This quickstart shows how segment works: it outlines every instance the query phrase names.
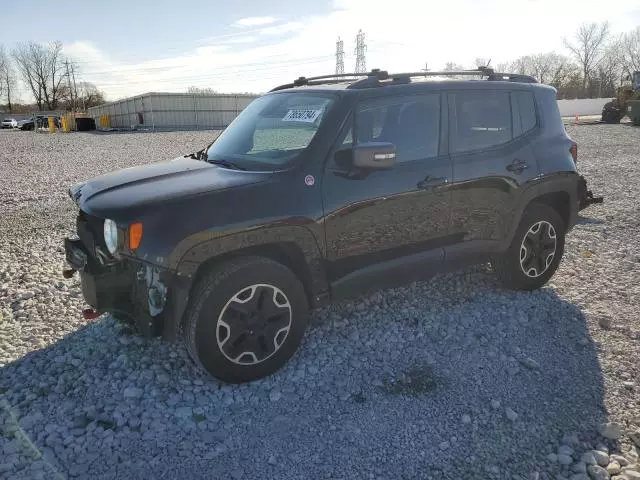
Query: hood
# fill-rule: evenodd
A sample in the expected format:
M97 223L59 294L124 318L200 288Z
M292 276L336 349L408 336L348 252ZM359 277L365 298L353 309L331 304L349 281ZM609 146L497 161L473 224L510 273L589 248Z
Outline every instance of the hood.
M227 169L185 156L171 160L118 170L72 186L69 190L69 195L84 212L104 218L117 218L118 214L126 210L131 213L144 207L159 203L220 190L258 183L270 175L261 172L240 171Z

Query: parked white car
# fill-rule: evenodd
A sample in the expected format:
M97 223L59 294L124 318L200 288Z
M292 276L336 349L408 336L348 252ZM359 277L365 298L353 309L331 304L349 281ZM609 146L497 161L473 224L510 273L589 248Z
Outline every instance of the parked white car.
M2 120L1 124L1 128L17 128L18 124L17 120L13 118L6 118Z

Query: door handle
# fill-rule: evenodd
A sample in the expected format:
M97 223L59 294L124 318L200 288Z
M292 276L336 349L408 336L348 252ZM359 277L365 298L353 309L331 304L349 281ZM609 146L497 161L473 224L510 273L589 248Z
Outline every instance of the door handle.
M506 166L506 169L511 172L517 173L518 174L522 173L522 171L528 168L529 168L529 166L525 161L518 159L514 159L511 163Z
M428 190L448 183L448 179L445 177L436 177L426 176L424 179L417 183L417 187L420 189Z

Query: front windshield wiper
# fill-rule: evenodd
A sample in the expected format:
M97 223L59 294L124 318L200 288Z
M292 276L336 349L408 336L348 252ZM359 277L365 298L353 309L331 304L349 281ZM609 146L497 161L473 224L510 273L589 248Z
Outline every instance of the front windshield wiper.
M208 159L210 160L205 160L209 163L221 166L225 168L239 170L245 170L247 169L235 163L231 162L227 160L216 160Z

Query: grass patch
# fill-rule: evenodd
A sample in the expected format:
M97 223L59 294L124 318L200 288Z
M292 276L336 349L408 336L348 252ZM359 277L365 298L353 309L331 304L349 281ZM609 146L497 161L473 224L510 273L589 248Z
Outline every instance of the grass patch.
M352 397L355 403L361 404L365 403L367 399L362 391L360 391L355 393L350 397Z
M594 256L595 254L595 252L589 249L585 249L580 252L580 256L583 258L590 258Z
M115 430L116 426L114 422L106 420L96 420L96 425L103 428L105 430Z
M385 379L381 388L383 392L391 395L422 396L435 390L438 386L438 382L430 367L426 366L413 368L405 372L400 379Z
M199 423L206 420L206 416L201 414L194 413L193 415L192 413L192 419L197 423Z

